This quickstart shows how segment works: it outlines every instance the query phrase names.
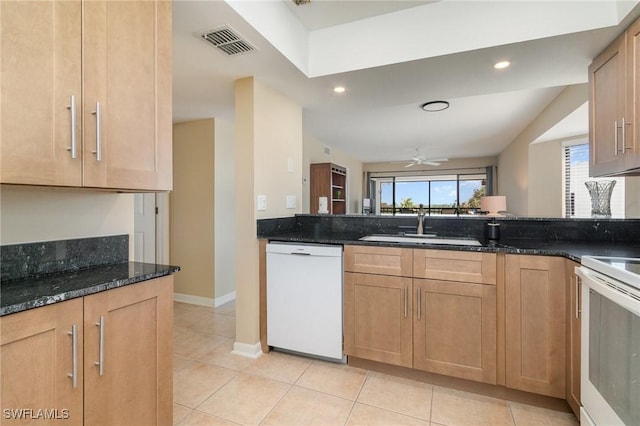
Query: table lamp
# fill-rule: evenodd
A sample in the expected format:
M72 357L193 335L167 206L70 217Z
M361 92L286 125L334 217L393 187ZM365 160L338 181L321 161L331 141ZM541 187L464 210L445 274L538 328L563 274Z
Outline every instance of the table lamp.
M499 212L506 210L506 196L484 196L480 198L481 211L487 212L487 216L491 216L495 217L498 216L502 216Z

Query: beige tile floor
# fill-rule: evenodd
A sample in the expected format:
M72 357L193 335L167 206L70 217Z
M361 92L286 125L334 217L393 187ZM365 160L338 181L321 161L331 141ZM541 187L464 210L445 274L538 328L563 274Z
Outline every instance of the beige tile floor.
M174 425L301 425L416 425L477 426L484 425L539 426L574 426L579 424L573 415L469 393L346 366L277 352L272 352L255 360L231 354L235 331L235 306L233 302L217 308L209 308L176 302L174 328Z

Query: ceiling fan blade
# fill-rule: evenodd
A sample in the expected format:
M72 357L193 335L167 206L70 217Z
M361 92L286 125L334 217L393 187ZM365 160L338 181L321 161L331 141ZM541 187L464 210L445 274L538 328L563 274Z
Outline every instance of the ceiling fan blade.
M424 164L433 166L437 166L441 165L441 163L436 161L425 161L421 164Z
M407 168L414 166L416 163L414 162L412 162L408 164L404 167Z

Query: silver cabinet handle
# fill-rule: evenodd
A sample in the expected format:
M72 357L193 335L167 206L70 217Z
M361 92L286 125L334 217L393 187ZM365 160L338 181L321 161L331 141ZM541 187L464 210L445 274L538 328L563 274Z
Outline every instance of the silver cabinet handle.
M404 318L406 319L408 315L408 291L407 287L404 287Z
M96 156L97 161L102 161L101 148L101 115L100 106L99 102L96 102L96 109L93 113L96 117L96 151L92 151Z
M624 154L626 150L627 149L631 149L631 147L626 147L626 133L625 129L627 125L631 125L631 123L630 122L626 122L624 116L622 119L622 153Z
M71 145L67 150L71 152L71 158L76 160L77 156L77 149L76 126L76 115L75 96L71 94L70 99L70 105L67 107L70 111L70 137Z
M417 290L417 317L419 321L421 318L421 290L419 287Z
M93 363L99 367L99 374L101 377L104 373L104 340L105 320L104 316L100 316L99 322L94 324L99 327L99 360Z
M72 372L67 375L72 379L72 385L74 389L77 388L78 381L77 376L78 361L77 354L77 325L73 323L71 331L67 333L72 336Z
M626 145L625 138L625 119L626 118L622 117L622 124L621 128L622 134L622 152L624 155L626 147L624 146Z
M573 276L575 277L575 319L579 319L581 311L580 306L580 300L579 283L579 279L581 279L577 276Z
M618 148L618 124L617 120L615 121L614 122L614 150L615 148L614 155L617 156L618 156L619 149Z

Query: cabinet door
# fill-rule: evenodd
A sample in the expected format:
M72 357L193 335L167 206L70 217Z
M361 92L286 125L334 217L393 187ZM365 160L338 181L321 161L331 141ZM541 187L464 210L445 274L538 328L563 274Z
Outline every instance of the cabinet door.
M624 156L622 152L622 118L624 118L626 97L625 92L625 43L626 37L624 33L592 62L589 68L590 98L589 106L590 110L589 130L590 140L590 166L589 175L594 176L605 175L621 171L624 167Z
M581 287L580 281L574 271L579 264L575 262L566 260L567 310L567 339L566 382L567 386L566 393L566 399L575 415L579 418L580 402L581 341L581 305L580 301Z
M415 277L483 284L496 284L496 253L485 253L447 250L426 250L414 249L413 274Z
M2 415L0 419L0 424L16 424L15 419L22 414L22 418L31 419L36 423L51 424L55 418L63 419L64 424L75 425L83 425L83 374L82 370L83 354L82 348L83 300L79 298L5 316L0 318L1 400ZM75 388L73 377L68 376L74 372L73 352L74 342L76 346ZM76 328L75 342L71 332L75 324Z
M414 318L414 367L426 371L488 383L496 384L496 286L443 281L415 279L416 296Z
M172 424L172 316L173 276L160 278L99 293L85 297L84 325L85 329L84 353L85 357L85 425L144 424Z
M566 287L565 282L564 258L557 257L515 255L506 255L506 307L505 311L506 329L506 383L507 387L565 399L565 339L566 335L565 300Z
M625 169L633 169L640 168L640 128L637 124L640 117L640 20L636 20L626 31L627 37L627 55L626 59L627 63L626 117L630 124L625 131Z
M404 276L411 276L413 260L412 257L412 249L405 249L393 247L359 246L357 245L344 245L344 263L345 271L385 275Z
M129 189L171 190L172 145L171 112L171 1L99 1L84 2L83 46L84 122L84 186Z
M355 273L345 273L344 318L344 352L348 355L371 360L408 367L412 366L412 290L412 279L406 278Z
M6 183L80 186L82 178L80 121L81 93L81 1L2 1L0 3L0 57L2 57L0 73L0 131L1 149L0 182ZM70 149L74 133L76 137L77 148L76 159L72 158ZM76 101L71 109L71 97ZM72 120L74 110L76 119Z

